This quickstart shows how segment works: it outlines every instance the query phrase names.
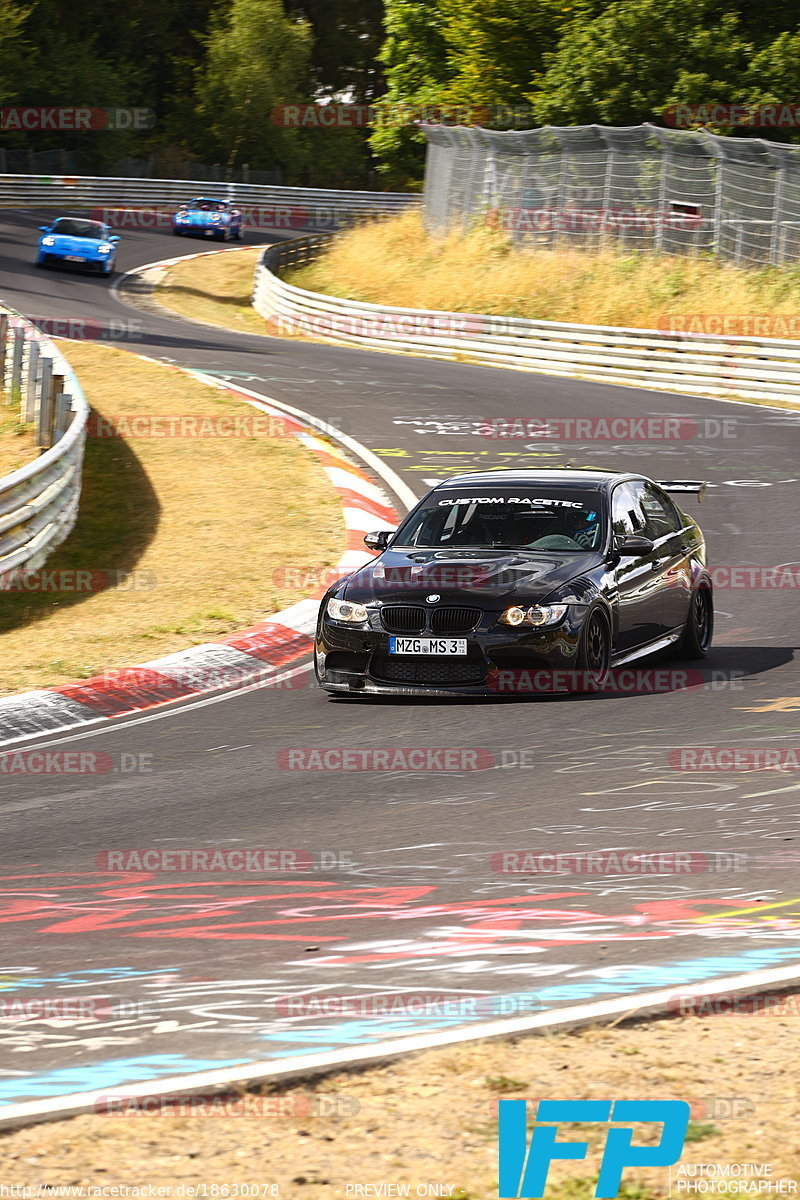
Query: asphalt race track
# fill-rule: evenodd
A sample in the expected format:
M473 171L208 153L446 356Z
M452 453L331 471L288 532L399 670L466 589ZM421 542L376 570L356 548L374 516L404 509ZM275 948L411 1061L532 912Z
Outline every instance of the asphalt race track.
M484 702L328 699L301 670L285 689L261 689L163 709L87 731L24 743L152 755L153 773L0 780L4 835L1 986L12 996L109 998L105 1018L0 1021L0 1099L7 1103L248 1061L351 1047L408 1033L464 1024L470 1015L350 1012L303 1005L296 997L409 994L495 997L493 1008L476 1005L475 1020L619 996L710 979L800 961L800 775L790 770L680 772L670 762L670 751L686 747L790 748L797 745L800 675L793 653L799 603L793 588L731 586L716 591L717 634L697 687L666 692ZM138 311L119 300L106 280L33 268L35 228L54 213L0 213L0 298L29 316L139 322L122 347L223 377L327 419L379 455L416 491L459 470L564 464L640 470L655 478L703 478L713 485L699 514L714 563L733 567L798 563L799 416L769 409L457 364L234 334ZM114 874L96 866L103 850L131 848L298 848L312 853L316 868L307 872ZM631 417L669 414L695 418L699 436L676 442L488 440L476 431L480 420L525 417ZM460 772L283 771L276 756L287 747L473 747L490 751L492 766ZM667 874L503 874L493 855L516 851L691 853L692 871ZM204 248L159 232L122 231L118 270Z

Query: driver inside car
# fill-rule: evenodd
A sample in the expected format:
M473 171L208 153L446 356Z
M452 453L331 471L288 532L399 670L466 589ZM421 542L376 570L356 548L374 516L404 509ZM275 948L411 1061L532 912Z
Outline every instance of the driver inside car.
M597 548L598 530L597 513L545 510L515 513L512 519L516 522L517 545L535 549L578 549L591 550Z

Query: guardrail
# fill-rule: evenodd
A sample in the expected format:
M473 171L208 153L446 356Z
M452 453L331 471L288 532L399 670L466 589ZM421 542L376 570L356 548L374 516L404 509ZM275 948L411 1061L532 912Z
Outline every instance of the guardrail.
M396 213L411 205L421 206L423 197L412 194L283 187L253 184L121 178L17 175L0 175L0 208L29 208L56 207L82 210L95 207L118 208L122 206L141 207L177 205L196 196L230 201L240 205L258 205L270 208L301 209L323 212L327 210L341 218Z
M664 333L656 330L584 325L492 315L413 309L352 301L299 288L280 279L280 272L315 260L329 243L329 236L316 235L285 242L266 248L257 267L252 304L278 334L305 334L342 344L375 347L453 360L466 359L473 362L609 383L634 385L725 398L800 401L800 341L683 333Z
M40 457L0 479L0 585L10 571L38 569L53 549L67 537L76 522L81 488L81 474L89 408L76 377L65 358L37 327L13 310L0 305L0 381L3 393L0 403L19 407L21 421L34 423L37 446L41 449Z

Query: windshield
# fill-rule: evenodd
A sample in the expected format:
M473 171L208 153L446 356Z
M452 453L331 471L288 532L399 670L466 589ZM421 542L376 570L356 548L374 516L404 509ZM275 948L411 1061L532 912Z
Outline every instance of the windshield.
M190 203L189 207L195 210L214 212L221 212L225 211L227 206L224 202L219 202L208 200L195 200Z
M447 548L580 551L600 550L603 539L603 495L599 492L543 488L536 489L488 488L434 492L425 505L402 524L392 545L432 549Z
M95 240L103 240L105 236L104 228L102 224L98 222L73 218L60 218L53 224L52 232L63 235L87 238Z

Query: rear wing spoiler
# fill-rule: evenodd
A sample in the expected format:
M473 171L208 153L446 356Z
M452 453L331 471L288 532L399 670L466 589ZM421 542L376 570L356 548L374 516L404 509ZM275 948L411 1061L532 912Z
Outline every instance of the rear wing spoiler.
M706 493L707 486L707 482L703 481L671 480L666 481L661 480L656 481L661 488L668 493L683 494L697 494L699 503L702 503Z

